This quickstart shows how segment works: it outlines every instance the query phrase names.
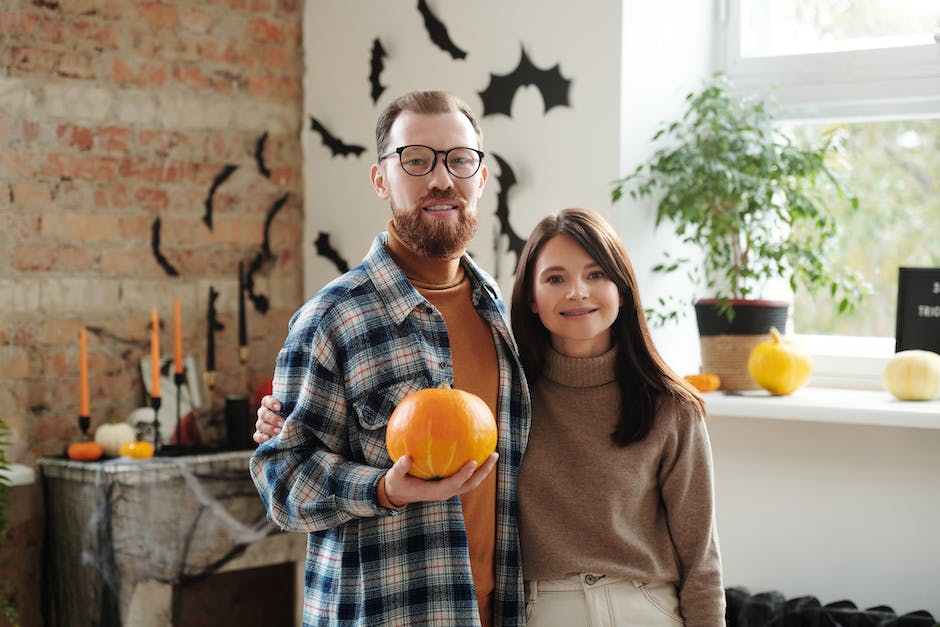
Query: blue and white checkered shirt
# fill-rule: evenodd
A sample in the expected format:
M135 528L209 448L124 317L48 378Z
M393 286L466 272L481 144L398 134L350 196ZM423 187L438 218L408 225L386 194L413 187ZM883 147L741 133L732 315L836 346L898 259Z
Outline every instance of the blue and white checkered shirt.
M393 409L407 393L454 379L445 319L410 283L386 250L387 233L380 233L362 264L330 283L293 316L285 343L277 358L273 392L281 400L286 421L282 433L259 446L250 462L251 474L272 521L285 530L308 533L303 626L439 625L449 627L480 624L459 496L444 502L410 504L400 511L383 509L377 502L377 484L391 463L385 448L385 426ZM499 365L497 500L494 613L496 625L506 627L524 624L524 603L517 526L516 482L532 413L528 391L497 285L465 255L463 263L472 285L472 300L481 317L492 327Z

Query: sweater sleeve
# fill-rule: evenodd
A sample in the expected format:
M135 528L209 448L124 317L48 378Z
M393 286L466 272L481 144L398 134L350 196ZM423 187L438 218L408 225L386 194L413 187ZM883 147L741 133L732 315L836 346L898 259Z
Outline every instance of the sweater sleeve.
M663 462L660 471L660 479L667 520L680 568L680 584L678 592L681 612L688 627L721 627L725 625L725 600L714 508L713 470L710 444L705 423L690 411L673 409L665 417L672 425L667 431Z

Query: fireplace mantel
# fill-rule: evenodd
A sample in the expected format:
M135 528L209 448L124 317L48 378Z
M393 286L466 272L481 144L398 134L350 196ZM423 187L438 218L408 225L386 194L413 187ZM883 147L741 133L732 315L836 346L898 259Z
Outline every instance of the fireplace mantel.
M248 474L249 450L136 461L121 459L91 463L44 457L37 462L44 485L48 529L46 574L48 590L46 610L48 624L85 626L91 624L150 626L172 624L173 586L185 581L222 572L289 562L295 563L295 599L302 599L305 550L305 535L282 533L266 521L263 507Z

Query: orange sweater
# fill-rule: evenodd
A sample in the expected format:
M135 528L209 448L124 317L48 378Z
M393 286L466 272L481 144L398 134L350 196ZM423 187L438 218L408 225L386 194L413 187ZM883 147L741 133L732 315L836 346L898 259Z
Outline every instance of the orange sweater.
M444 317L451 346L454 378L453 386L476 394L485 401L495 415L497 411L498 393L498 361L492 331L489 326L477 313L471 302L471 286L458 257L452 260L434 259L420 256L406 247L395 234L393 224L389 221L389 252L415 287ZM482 625L488 627L493 624L492 597L495 584L494 565L495 542L496 472L492 471L478 488L461 496L462 506L467 534L473 580L478 599ZM379 496L384 496L384 484Z

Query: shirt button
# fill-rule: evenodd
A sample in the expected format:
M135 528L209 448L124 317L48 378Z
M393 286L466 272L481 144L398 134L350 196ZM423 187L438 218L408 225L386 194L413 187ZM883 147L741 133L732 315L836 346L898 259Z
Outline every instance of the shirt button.
M600 579L605 575L597 576L591 573L584 575L584 582L588 585L593 585Z

